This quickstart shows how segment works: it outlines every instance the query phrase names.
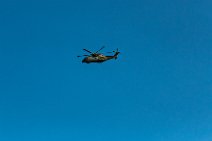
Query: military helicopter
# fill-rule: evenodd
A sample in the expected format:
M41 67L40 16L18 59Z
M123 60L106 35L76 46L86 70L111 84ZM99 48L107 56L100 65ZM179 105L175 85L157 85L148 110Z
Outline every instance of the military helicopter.
M112 56L107 56L100 53L98 52L100 51L104 48L105 48L104 46L102 47L98 50L96 52L92 52L86 49L82 49L85 51L89 53L90 53L90 55L86 55L78 56L76 57L81 57L86 56L82 61L82 63L88 63L86 64L93 63L101 63L111 59L117 59L118 55L120 52L119 53L118 48L116 51L108 52L109 53L114 53L114 55Z

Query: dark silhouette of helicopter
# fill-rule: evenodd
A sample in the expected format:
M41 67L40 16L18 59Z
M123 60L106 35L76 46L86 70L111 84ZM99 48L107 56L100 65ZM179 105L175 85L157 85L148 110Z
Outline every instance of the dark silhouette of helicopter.
M85 51L89 53L90 53L90 55L86 55L78 56L76 57L81 57L86 56L82 61L82 63L101 63L111 59L117 59L118 56L120 52L119 53L118 48L116 51L108 52L109 53L114 53L114 55L112 56L107 56L100 53L98 52L101 51L104 47L104 46L97 51L96 52L92 52L86 49L82 49Z

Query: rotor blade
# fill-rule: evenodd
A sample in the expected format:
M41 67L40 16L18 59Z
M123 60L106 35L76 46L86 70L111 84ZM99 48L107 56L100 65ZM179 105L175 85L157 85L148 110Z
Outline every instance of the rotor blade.
M79 57L88 56L90 55L82 55L80 56L76 56Z
M92 52L86 49L83 49L83 50L88 52L92 54Z
M104 48L106 47L102 46L99 50L94 53L97 53L103 49Z

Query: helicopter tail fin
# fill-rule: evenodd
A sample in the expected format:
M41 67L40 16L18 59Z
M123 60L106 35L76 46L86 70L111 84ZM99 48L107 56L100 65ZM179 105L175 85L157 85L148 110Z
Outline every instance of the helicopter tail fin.
M118 48L114 55L114 59L117 59L120 52L119 53Z
M114 56L115 61L118 57L118 54L120 53L116 53Z

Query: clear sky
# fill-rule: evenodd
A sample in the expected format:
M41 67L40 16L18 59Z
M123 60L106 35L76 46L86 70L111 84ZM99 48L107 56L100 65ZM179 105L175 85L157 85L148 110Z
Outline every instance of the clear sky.
M5 0L0 2L0 141L7 141L130 141L212 141L212 136L212 15L212 0L108 0ZM114 50L118 47L121 53L118 59L99 64L81 64L81 58L75 57L86 53L81 49L86 48L93 51L98 50L102 45L106 46L102 53Z

